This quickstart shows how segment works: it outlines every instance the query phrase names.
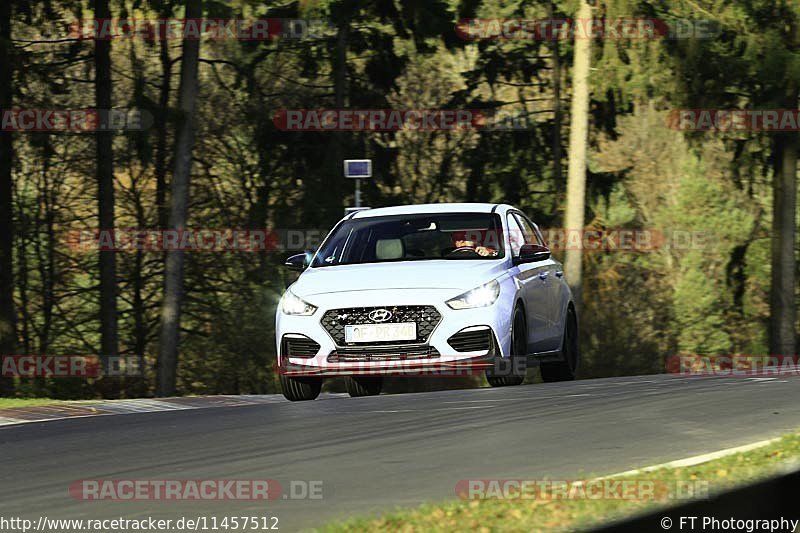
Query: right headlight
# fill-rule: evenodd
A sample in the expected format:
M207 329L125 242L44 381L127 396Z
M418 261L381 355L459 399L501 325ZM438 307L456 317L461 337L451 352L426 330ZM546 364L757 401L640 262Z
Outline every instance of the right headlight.
M500 285L495 279L487 283L458 296L446 302L449 307L453 309L467 309L485 307L492 305L498 298L500 291Z
M283 313L287 315L291 315L310 316L316 311L317 307L307 302L293 293L289 290L287 290L281 300L280 306Z

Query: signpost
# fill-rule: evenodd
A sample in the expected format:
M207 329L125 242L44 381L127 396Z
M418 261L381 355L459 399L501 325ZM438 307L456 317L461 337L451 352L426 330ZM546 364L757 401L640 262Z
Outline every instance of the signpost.
M359 210L363 209L361 205L361 192L360 183L361 179L372 178L372 163L371 159L348 159L343 161L344 177L355 180L354 208L347 208L345 211L346 214L355 210Z

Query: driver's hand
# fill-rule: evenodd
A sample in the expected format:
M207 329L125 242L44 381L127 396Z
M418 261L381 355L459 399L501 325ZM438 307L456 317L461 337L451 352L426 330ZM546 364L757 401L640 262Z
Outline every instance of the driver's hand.
M477 254L478 254L485 257L486 256L490 256L495 254L496 253L494 249L489 248L482 246L478 246L475 250Z

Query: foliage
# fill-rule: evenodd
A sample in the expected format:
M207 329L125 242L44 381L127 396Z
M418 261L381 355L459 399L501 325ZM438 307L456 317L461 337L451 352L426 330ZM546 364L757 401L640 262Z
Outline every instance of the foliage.
M567 128L555 118L555 87L561 86L561 109L568 110L571 43L528 40L462 41L454 26L463 17L568 17L577 2L564 0L539 5L513 0L355 2L350 0L262 1L204 2L208 17L293 17L328 21L318 38L259 41L204 41L201 48L200 91L189 216L189 227L317 231L329 228L352 202L350 186L340 176L340 156L372 157L376 176L364 189L366 204L376 206L414 202L505 201L522 206L543 228L558 228L563 216L565 173L556 170L555 154L566 144ZM677 353L765 352L768 314L771 144L763 135L686 134L668 128L668 110L681 107L774 106L786 77L800 78L798 52L783 42L779 16L800 19L794 4L763 0L670 2L607 0L596 9L610 17L714 17L723 30L717 39L607 40L595 46L587 221L590 228L637 228L663 234L669 245L676 234L704 236L689 246L661 246L642 252L587 252L582 326L584 377L663 371L663 359ZM38 134L15 135L14 185L16 338L20 354L96 354L100 348L97 254L76 251L67 244L68 231L97 227L94 140L89 134ZM291 279L281 266L288 249L267 252L187 252L178 389L180 393L254 393L275 391L274 310L280 294ZM180 42L119 39L112 46L115 106L145 109L157 120L153 130L114 136L118 228L159 228L159 164L173 152ZM71 20L92 17L88 0L67 0L17 6L13 25L15 108L92 108L92 41L63 37ZM525 129L505 131L340 133L279 131L272 119L280 109L336 108L338 102L351 109L470 108L521 118ZM163 254L125 252L118 254L120 353L145 357L147 379L124 383L123 395L152 395L163 281ZM115 17L181 16L181 2L117 0L111 3ZM92 385L38 380L17 383L19 393L65 398L97 395Z

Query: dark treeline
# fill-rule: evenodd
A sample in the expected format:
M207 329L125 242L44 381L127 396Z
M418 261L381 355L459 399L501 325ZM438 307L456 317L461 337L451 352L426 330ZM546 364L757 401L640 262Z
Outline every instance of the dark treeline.
M591 6L581 0L304 0L296 1L214 0L0 0L0 109L136 109L151 119L141 131L65 133L0 132L0 354L77 354L141 358L145 376L120 380L0 379L0 395L75 397L275 392L274 309L290 277L281 266L289 250L234 252L84 251L70 244L71 231L104 228L223 228L310 232L331 227L353 201L352 185L341 176L342 158L372 158L375 178L364 183L364 203L372 206L451 201L507 202L518 205L544 228L579 226L594 229L640 229L661 237L647 250L586 250L571 257L566 272L581 272L582 315L583 377L661 372L668 358L680 354L796 354L797 131L683 131L671 121L676 109L797 109L800 84L800 6L793 0L598 0ZM581 17L585 12L596 18L711 21L712 34L681 38L593 39L584 43L566 39L467 39L455 27L460 19ZM514 120L514 130L351 132L283 131L273 118L284 109L481 109ZM303 20L310 29L293 37L248 40L119 38L101 41L74 34L76 20L99 19L201 18ZM587 106L581 106L580 64L589 69Z

